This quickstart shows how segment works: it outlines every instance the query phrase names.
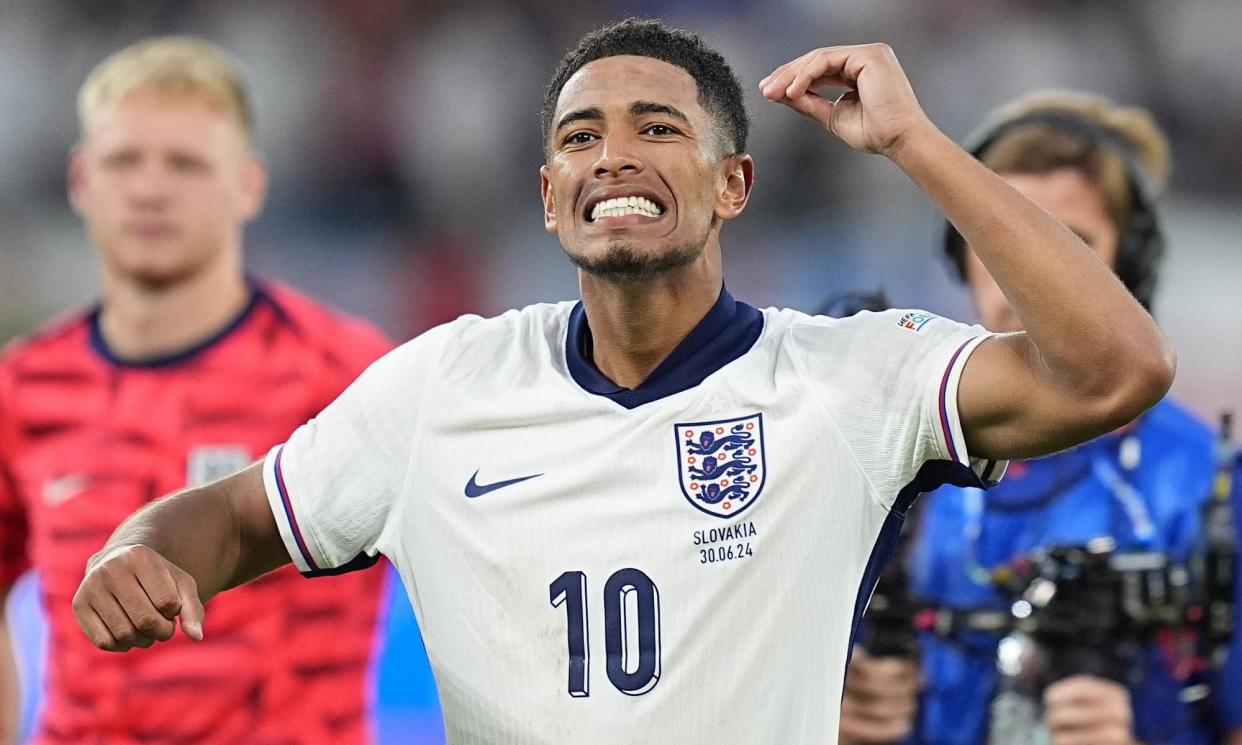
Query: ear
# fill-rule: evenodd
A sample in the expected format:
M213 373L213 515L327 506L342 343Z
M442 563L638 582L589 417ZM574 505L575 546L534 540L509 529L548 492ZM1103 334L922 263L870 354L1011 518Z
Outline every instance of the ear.
M81 216L83 209L82 204L85 194L87 182L87 174L81 144L74 147L70 153L67 168L67 191L70 204L75 214Z
M250 152L247 156L240 175L241 205L241 217L244 223L254 219L262 211L268 188L268 177L265 163L257 153Z
M725 221L738 217L746 207L754 181L754 168L753 159L748 154L739 154L726 157L721 166L723 173L722 187L717 196L714 210L714 214L717 219Z
M549 168L546 164L540 167L541 191L541 196L544 208L544 213L545 229L550 233L556 234L558 231L555 200L549 177Z

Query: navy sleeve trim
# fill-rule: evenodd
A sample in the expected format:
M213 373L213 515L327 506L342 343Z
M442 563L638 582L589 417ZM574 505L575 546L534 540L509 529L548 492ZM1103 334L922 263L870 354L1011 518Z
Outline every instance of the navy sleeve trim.
M863 614L881 575L896 552L902 527L909 509L920 494L932 491L946 483L962 487L986 488L979 476L969 467L957 462L945 460L934 460L924 463L912 481L900 490L880 531L870 556L857 593L847 652L847 669Z

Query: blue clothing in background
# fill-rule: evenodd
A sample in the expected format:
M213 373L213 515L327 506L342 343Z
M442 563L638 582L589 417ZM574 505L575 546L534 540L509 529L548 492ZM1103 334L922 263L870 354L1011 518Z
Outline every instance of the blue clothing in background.
M908 559L912 593L929 603L961 609L1009 607L1009 600L986 580L987 572L1041 547L1080 545L1095 537L1113 536L1120 550L1154 550L1182 560L1201 538L1201 507L1209 495L1215 472L1215 437L1212 431L1173 403L1164 400L1123 433L1110 434L1071 450L1042 459L1011 464L1004 481L988 492L947 486L920 498L921 525ZM920 640L924 689L914 743L977 745L986 741L989 705L996 685L996 636L980 633L947 641L925 633ZM1148 744L1204 745L1218 741L1215 733L1242 720L1242 663L1233 654L1231 691L1218 690L1217 698L1232 696L1230 721L1213 715L1208 707L1193 708L1178 701L1179 684L1153 648L1146 681L1131 690L1137 735Z
M1219 693L1214 701L1217 718L1226 731L1242 729L1242 615L1237 612L1237 603L1242 602L1242 561L1235 575L1235 595L1234 634L1228 658L1217 685ZM1233 518L1242 533L1242 451L1237 455L1233 479ZM1242 550L1242 539L1238 545Z

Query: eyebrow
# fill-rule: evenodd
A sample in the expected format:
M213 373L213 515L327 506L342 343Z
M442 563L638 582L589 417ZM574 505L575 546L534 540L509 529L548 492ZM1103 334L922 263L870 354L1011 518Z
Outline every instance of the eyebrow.
M557 131L574 122L584 120L600 120L604 118L602 110L597 107L591 107L571 112L567 114L559 120L556 126Z
M669 105L648 101L635 101L629 108L629 113L632 117L647 114L664 114L689 124L688 117L676 108ZM574 122L585 120L602 120L604 116L603 111L597 107L590 107L568 113L559 120L556 126L557 131Z
M689 124L688 117L677 109L669 105L646 101L639 101L632 104L630 108L630 113L633 117L645 114L664 114L677 119L685 123Z

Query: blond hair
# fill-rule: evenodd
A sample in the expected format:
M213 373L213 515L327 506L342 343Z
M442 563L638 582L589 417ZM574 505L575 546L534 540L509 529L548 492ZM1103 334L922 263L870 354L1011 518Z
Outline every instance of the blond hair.
M1041 174L1065 168L1075 169L1092 179L1105 193L1112 221L1122 230L1129 224L1135 204L1129 173L1123 158L1111 148L1054 124L1035 121L1000 134L980 155L980 160L997 173L1026 173ZM1069 116L1105 131L1129 150L1146 186L1155 194L1163 190L1169 171L1169 150L1167 140L1149 113L1141 108L1120 106L1103 97L1070 91L1042 91L1017 100L998 112L998 124L1033 115L1046 114Z
M237 63L219 47L202 39L182 36L169 36L147 39L115 52L93 69L80 89L77 102L80 131L85 134L91 122L100 110L137 91L151 91L174 97L198 96L206 99L232 117L249 140L253 132L254 116L249 92Z

